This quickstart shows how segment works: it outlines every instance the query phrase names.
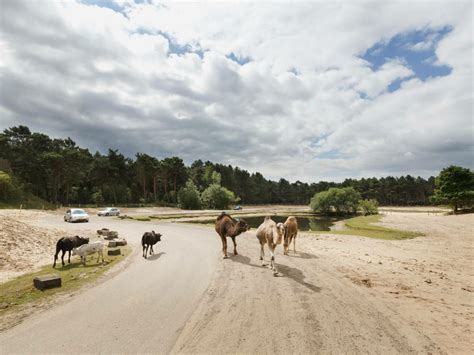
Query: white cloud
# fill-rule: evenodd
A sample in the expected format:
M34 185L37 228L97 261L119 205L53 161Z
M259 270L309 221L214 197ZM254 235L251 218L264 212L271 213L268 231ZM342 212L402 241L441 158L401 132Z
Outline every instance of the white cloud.
M109 9L67 1L45 3L39 8L30 1L2 1L0 80L0 128L26 123L33 129L57 136L68 135L92 149L118 148L131 156L140 150L159 156L178 155L190 162L198 158L236 165L252 171L260 171L270 178L310 181L387 174L434 174L448 164L472 165L472 32L472 4L468 2L445 3L419 2L366 3L362 2L335 4L328 2L292 3L197 3L135 4L131 1L117 1L126 15ZM454 68L449 76L420 81L402 59L388 61L375 72L359 56L374 44L406 31L450 26L454 29L435 48L439 63ZM167 36L180 45L202 50L202 57L196 53L173 54ZM396 92L390 93L386 89L395 80L408 78ZM230 53L252 60L243 66L226 57ZM432 46L434 37L414 47ZM100 139L105 133L112 138Z

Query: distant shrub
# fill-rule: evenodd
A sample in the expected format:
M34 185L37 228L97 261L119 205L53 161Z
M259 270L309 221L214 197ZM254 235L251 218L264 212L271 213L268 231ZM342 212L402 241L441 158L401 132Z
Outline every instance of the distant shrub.
M225 209L229 207L229 205L236 203L238 200L233 192L222 186L214 183L209 186L206 190L204 190L201 196L202 202L205 207L211 209Z
M197 210L201 209L201 198L198 190L196 186L193 181L189 179L184 187L179 191L178 196L178 202L180 207L184 209Z
M371 215L378 214L378 203L375 199L372 199L368 200L360 200L359 203L359 209L362 213L364 215Z
M359 201L361 198L360 194L352 187L346 187L344 188L330 188L329 190L317 193L311 198L310 206L313 211L325 214L336 212L338 214L356 214L359 206Z
M3 171L0 171L0 200L7 201L13 200L17 199L21 197L21 193L20 189L16 184L13 178L7 173Z

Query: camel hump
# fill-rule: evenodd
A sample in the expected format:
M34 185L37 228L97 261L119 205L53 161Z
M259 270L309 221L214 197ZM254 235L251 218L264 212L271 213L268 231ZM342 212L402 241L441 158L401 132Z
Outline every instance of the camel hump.
M217 217L217 221L221 220L222 218L226 216L230 217L230 215L229 215L225 212L221 212L221 214Z

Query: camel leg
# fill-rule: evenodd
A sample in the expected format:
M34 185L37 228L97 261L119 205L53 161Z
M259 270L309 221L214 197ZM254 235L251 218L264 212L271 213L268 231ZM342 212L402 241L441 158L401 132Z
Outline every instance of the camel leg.
M266 266L264 259L264 244L262 243L260 243L261 245L260 257L261 263L262 266Z
M273 274L275 275L278 274L278 273L275 262L275 251L276 245L272 245L274 246L270 247L271 259L271 269L273 270Z
M293 239L294 252L296 253L296 234Z
M238 255L236 247L237 247L237 246L236 242L235 237L231 237L234 245L234 255Z
M227 242L226 237L221 237L222 242L223 246L223 259L224 259L228 258L227 251Z

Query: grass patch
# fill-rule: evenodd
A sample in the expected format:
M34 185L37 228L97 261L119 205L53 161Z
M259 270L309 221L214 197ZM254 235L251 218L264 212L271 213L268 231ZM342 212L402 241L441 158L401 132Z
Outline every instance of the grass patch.
M88 256L85 268L81 263L79 257L74 257L71 264L67 264L63 267L57 267L53 269L51 264L46 265L36 272L23 275L0 285L0 317L8 312L14 312L22 305L39 303L49 297L59 294L63 294L77 290L86 284L94 281L105 272L127 257L132 250L129 246L121 247L121 255L113 256L104 255L104 264L96 263L97 255L92 255ZM34 277L46 274L55 274L60 276L62 280L62 286L57 288L47 289L43 291L36 289L33 285L33 281ZM61 265L60 259L58 264Z
M140 221L151 221L151 218L147 216L143 216L139 215L137 216L127 216L128 220L129 219Z
M22 209L36 209L55 210L56 206L30 193L25 193L22 199L16 199L9 201L0 201L0 209L19 209L21 205Z
M410 239L424 235L418 232L405 231L387 228L381 226L373 225L373 224L381 221L382 215L372 215L370 216L361 216L349 219L344 222L347 229L328 232L320 232L323 233L346 235L352 235L389 240L399 240Z

